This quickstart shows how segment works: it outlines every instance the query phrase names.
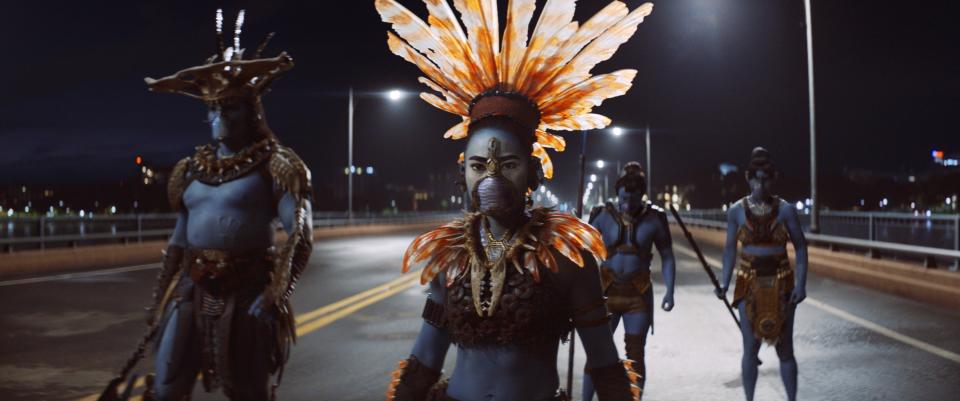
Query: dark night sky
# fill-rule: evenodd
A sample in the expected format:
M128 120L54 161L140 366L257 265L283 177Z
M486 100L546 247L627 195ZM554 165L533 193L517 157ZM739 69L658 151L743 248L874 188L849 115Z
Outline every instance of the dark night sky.
M18 2L7 6L0 17L3 61L0 65L0 184L115 180L134 174L133 155L140 154L156 164L171 164L208 139L202 103L183 96L147 93L142 77L160 77L201 62L214 51L213 17L216 7L224 5L229 27L239 6L247 8L244 47L254 48L268 31L278 32L266 54L287 50L298 64L264 97L269 121L283 142L295 148L312 168L317 183L340 183L346 160L346 89L351 85L365 93L394 88L420 91L415 67L390 54L385 43L387 25L381 23L371 0L351 1L212 2L208 1L104 2ZM806 179L809 169L805 38L802 0L663 0L613 59L596 67L595 73L635 67L640 71L628 95L607 101L599 110L623 127L653 126L653 173L656 184L704 182L714 175L720 162L744 164L753 145L768 146L785 176ZM824 174L835 174L851 167L893 172L925 168L932 148L960 151L956 114L960 107L960 81L958 3L946 0L909 2L813 0L819 163ZM411 97L395 105L373 94L358 99L356 115L357 165L374 165L386 181L424 183L428 171L454 171L454 159L464 144L440 139L443 132L458 119ZM589 141L589 159L640 159L644 148L642 134L615 138L594 133ZM571 145L564 154L554 155L558 178L550 185L565 198L573 199L579 135L565 135ZM576 19L582 22L608 2L580 0ZM407 0L401 2L424 17L422 2ZM631 9L641 3L627 0Z

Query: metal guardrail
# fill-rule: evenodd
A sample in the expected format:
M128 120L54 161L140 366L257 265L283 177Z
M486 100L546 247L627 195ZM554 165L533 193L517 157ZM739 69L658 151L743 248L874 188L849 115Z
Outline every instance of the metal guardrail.
M7 252L31 249L45 249L53 247L75 247L83 245L115 243L131 243L157 239L165 239L172 235L177 218L177 213L164 214L122 215L99 216L95 218L83 218L74 216L56 217L34 217L11 219L0 219L0 248ZM407 224L437 222L444 222L460 216L460 212L409 212L394 214L356 214L351 219L345 212L314 212L314 228L323 228L380 224Z
M819 233L841 237L955 250L960 250L960 214L942 215L928 215L916 213L836 211L821 211ZM681 211L684 217L726 222L726 212L719 209ZM799 218L806 231L809 226L809 215L801 214Z
M824 244L832 249L841 248L852 248L866 251L867 256L879 259L882 254L895 255L909 255L922 258L925 267L937 267L937 258L953 261L951 270L956 270L960 264L960 250L935 247L858 238L818 233L812 233L806 232L805 236L808 241L814 243ZM722 219L718 219L716 213L705 213L698 211L689 211L681 213L687 225L719 229L723 230L727 228L725 212ZM894 218L902 218L906 217L913 218L918 216L906 214L900 214ZM940 220L955 221L952 215Z

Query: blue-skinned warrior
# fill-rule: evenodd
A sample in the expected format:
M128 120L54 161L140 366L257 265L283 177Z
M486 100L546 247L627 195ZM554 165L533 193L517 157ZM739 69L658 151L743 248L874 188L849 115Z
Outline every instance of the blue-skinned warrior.
M569 399L560 388L556 359L561 341L574 328L582 340L600 401L638 400L640 392L632 362L620 359L613 340L597 267L607 254L598 231L571 215L529 206L529 194L554 173L546 148L563 151L564 139L547 131L603 128L611 119L589 112L605 99L626 93L637 71L625 70L591 77L592 66L610 57L634 32L653 6L649 3L630 11L623 2L614 1L581 27L573 21L574 1L548 1L528 39L527 31L536 6L533 0L510 0L501 42L496 1L455 2L466 33L446 0L428 0L429 25L393 0L376 0L375 5L385 22L391 23L395 32L387 32L390 51L417 65L425 75L419 80L441 95L425 93L420 96L433 106L457 115L460 123L448 130L444 137L468 140L461 156L462 181L469 205L463 217L416 238L405 253L402 263L404 273L420 266L421 283L429 286L421 327L408 358L399 362L388 384L387 400L414 401L540 401ZM456 366L446 379L441 371L450 346L456 346Z
M183 94L206 102L213 143L197 147L195 154L176 163L168 181L168 198L179 216L165 252L147 321L156 327L155 377L149 377L146 399L177 401L189 399L199 373L206 392L221 388L230 400L269 400L280 376L296 333L289 299L312 251L311 183L309 170L292 149L282 146L267 124L260 97L276 77L294 66L286 52L272 58L260 58L266 41L246 60L238 42L244 13L238 15L233 43L226 48L222 34L222 14L218 9L216 24L220 48L206 63L160 79L145 79L150 91ZM274 220L281 222L287 238L282 242L275 243Z
M611 330L615 331L622 319L624 330L624 340L627 359L635 361L637 370L641 377L641 387L645 383L646 375L644 351L648 332L653 325L653 295L650 266L653 259L652 249L655 245L661 259L663 279L667 289L660 307L669 312L674 306L675 261L672 249L671 237L665 211L643 199L646 187L645 175L639 163L634 161L625 164L622 175L616 182L617 202L595 207L590 214L590 224L600 232L607 250L608 259L600 266L601 281L608 309L612 315ZM584 375L583 400L593 399L593 388L590 376Z
M767 150L758 146L752 152L746 175L751 193L733 204L727 211L727 234L724 252L721 289L716 290L718 298L724 298L736 266L736 284L732 304L739 311L743 343L743 351L741 363L743 387L747 401L753 400L758 371L758 353L762 342L775 345L780 364L780 373L789 400L796 400L798 369L793 347L793 332L796 306L806 298L807 246L796 209L790 204L771 193L778 174ZM793 245L795 252L795 268L791 266L787 251L788 242ZM740 247L739 264L737 263L738 243Z

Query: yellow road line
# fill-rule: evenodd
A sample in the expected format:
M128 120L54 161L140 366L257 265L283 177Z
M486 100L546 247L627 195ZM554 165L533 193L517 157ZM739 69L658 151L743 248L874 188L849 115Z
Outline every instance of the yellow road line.
M854 324L862 327L881 335L954 362L960 363L960 354L955 353L920 340L895 331L868 320L857 316L819 300L807 297L804 303ZM697 257L695 252L691 249L684 246L674 244L674 249L695 258ZM722 262L714 258L704 255L705 260L713 267L718 269L722 269Z
M406 290L419 283L419 280L409 280L404 283L399 284L380 293L369 297L359 302L346 307L327 316L318 319L309 323L298 325L297 330L297 335L301 336L316 330L372 304Z
M298 337L311 333L359 310L410 288L419 283L420 271L417 270L380 285L300 315L295 318L297 326L296 333ZM96 401L100 393L81 398L77 401ZM144 380L141 376L134 384L135 389L144 386ZM139 395L131 397L131 401L141 401L142 397Z
M327 314L348 305L373 295L387 290L403 283L419 278L418 272L406 274L391 281L378 286L353 295L333 303L305 313L296 316L296 321L298 325Z

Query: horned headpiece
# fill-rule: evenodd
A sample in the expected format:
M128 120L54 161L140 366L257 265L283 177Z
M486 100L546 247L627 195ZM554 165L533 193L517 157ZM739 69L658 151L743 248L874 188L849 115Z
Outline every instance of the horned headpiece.
M178 93L209 102L215 102L228 97L258 97L267 91L269 85L277 76L293 67L293 60L285 51L272 58L260 58L273 33L269 33L250 59L242 59L245 51L240 45L240 38L245 16L244 9L239 12L235 23L232 44L226 47L223 32L223 10L217 9L215 24L217 34L218 52L206 60L205 64L185 69L174 74L160 79L144 78L151 91L160 92Z

